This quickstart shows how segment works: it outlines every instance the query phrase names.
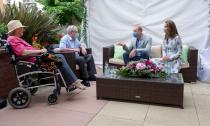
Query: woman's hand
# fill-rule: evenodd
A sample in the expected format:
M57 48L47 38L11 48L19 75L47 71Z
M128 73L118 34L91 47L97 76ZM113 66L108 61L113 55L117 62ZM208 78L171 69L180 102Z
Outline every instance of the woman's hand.
M170 61L171 60L169 56L163 56L162 59L162 61Z

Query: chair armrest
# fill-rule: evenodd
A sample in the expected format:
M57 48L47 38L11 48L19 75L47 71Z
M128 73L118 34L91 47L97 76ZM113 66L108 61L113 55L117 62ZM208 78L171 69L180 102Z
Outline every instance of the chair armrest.
M190 47L189 50L188 56L188 60L190 67L192 66L196 66L197 68L198 56L198 49L194 48L195 47Z
M92 48L86 48L87 52L87 54L92 54Z
M92 54L92 48L86 48L87 54ZM82 52L81 54L81 49L80 51L80 55L83 56Z
M183 78L185 82L196 82L197 76L197 72L198 56L198 50L196 48L190 47L189 50L188 56L189 68L187 68L181 69L182 75L183 73Z
M18 61L18 64L22 64L31 65L35 65L35 63L26 61Z
M20 62L23 63L28 63L35 64L26 60L29 60L27 59L32 57L36 58L36 61L40 56L41 58L41 55L37 55L27 56L20 56L16 57L15 55L10 55L10 63L12 64L16 64Z
M56 54L63 54L68 64L75 74L76 70L76 65L75 52L60 52Z
M113 58L114 54L114 45L110 45L110 46L103 47L103 69L104 71L104 67L106 62L108 63L110 58Z

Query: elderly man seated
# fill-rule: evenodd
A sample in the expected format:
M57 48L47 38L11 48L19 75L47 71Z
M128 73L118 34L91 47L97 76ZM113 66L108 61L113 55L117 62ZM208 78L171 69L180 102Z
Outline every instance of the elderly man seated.
M79 42L78 37L78 30L76 26L72 25L69 25L67 29L67 34L61 38L60 43L60 47L59 45L60 51L74 51L76 54L76 58L75 56L76 62L79 66L81 75L81 79L83 79L82 83L86 86L90 86L89 80L91 80L95 81L96 80L95 73L96 75L96 70L94 60L92 55L91 54L87 54L87 52L84 46ZM80 55L81 54L83 55Z

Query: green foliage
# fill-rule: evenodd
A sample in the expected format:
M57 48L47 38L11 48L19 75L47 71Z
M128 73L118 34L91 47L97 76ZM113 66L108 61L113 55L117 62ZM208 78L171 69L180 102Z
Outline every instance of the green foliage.
M45 6L44 9L47 13L52 14L54 14L55 17L54 20L55 23L61 25L75 25L79 26L78 28L80 35L79 35L83 40L86 45L87 45L87 26L88 28L87 19L87 9L85 5L85 0L54 0L55 5L51 5L46 0L37 0Z
M0 37L5 34L7 33L7 27L4 23L0 23Z
M56 5L55 4L55 0L46 0L47 5L52 6Z
M56 15L55 16L55 20L54 18L55 23L62 25L76 24L74 23L75 19L80 24L84 16L84 5L82 1L78 0L55 0L55 5L49 5L49 3L44 0L39 0L39 2L46 6L44 8L48 13Z
M56 32L57 25L53 22L53 17L50 15L39 10L35 7L28 7L24 6L21 4L20 3L18 7L15 5L6 5L4 8L4 10L0 11L0 24L6 24L11 20L16 19L21 21L24 25L28 26L25 31L24 34L23 38L28 42L31 43L32 39L32 37L36 34L42 35L44 33L49 33L51 34Z

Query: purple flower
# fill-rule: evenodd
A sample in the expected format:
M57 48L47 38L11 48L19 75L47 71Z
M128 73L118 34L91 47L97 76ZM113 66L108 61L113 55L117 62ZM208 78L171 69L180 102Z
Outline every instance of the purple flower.
M135 69L136 67L136 63L134 62L129 62L127 66L128 69Z

